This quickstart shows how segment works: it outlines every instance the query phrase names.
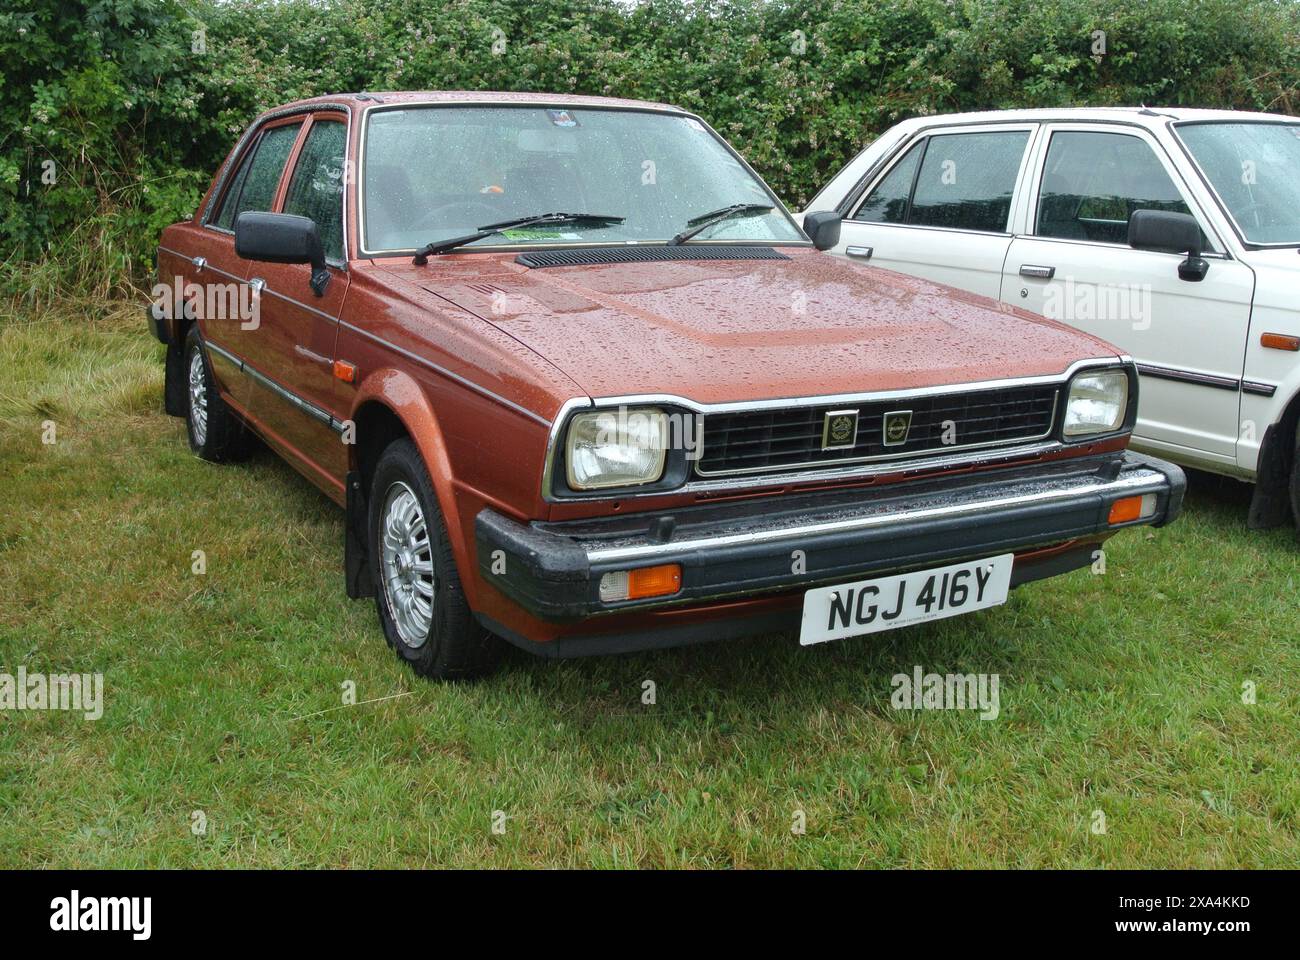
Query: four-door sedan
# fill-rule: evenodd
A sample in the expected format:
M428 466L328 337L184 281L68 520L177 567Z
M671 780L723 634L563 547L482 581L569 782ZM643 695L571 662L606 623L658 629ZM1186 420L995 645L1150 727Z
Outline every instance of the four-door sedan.
M1012 586L1093 563L1099 544L1122 527L1166 523L1178 514L1185 482L1178 467L1126 451L1138 404L1134 364L1099 338L989 300L888 271L866 270L820 252L838 238L838 215L807 216L803 231L751 168L698 117L664 105L594 98L462 92L336 95L288 105L257 118L234 148L192 218L165 229L158 249L160 293L148 316L166 351L166 410L187 419L190 446L209 461L236 457L254 433L346 510L344 568L350 596L374 595L388 643L421 674L457 678L490 669L506 640L540 654L567 656L641 649L785 627L811 644L1000 605Z
M844 218L836 254L955 286L1043 314L1110 340L1136 359L1142 382L1142 400L1133 445L1177 462L1256 482L1250 517L1253 526L1275 526L1300 515L1300 237L1300 120L1264 114L1175 108L1107 109L1020 110L916 118L892 127L838 173L809 205L808 211L836 211Z

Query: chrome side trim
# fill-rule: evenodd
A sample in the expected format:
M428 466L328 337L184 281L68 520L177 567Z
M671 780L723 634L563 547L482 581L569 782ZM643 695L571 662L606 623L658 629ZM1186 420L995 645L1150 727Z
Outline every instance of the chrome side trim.
M549 426L551 421L533 411L425 358L344 320L334 317L307 304L273 290L265 286L260 293L272 296L316 314L364 337L469 388L499 403L544 426ZM208 269L241 283L249 282L209 264ZM186 256L171 248L159 246L161 250L181 256Z
M246 282L244 277L238 276L213 265L209 262L205 260L204 269L221 275L239 283ZM159 244L158 250L164 252L169 253L182 258L193 263L193 258L179 250Z
M341 326L391 350L398 354L509 408L522 415L544 426L548 426L552 423L541 415L426 358L382 338L369 331L343 320L338 320Z
M1153 364L1140 362L1136 365L1140 375L1154 378L1171 380L1236 392L1241 388L1241 381L1233 378Z
M1243 380L1241 384L1241 389L1243 393L1267 397L1274 397L1278 385L1260 381Z
M242 372L309 416L328 426L340 434L344 431L346 424L332 416L329 412L294 393L253 367L225 348L205 338L203 342L206 348L234 365Z
M1151 469L1111 481L1091 480L1060 489L933 507L927 507L856 518L696 539L630 546L585 548L590 564L637 563L664 555L729 546L758 544L903 524L923 520L938 520L980 513L993 509L1041 504L1091 494L1120 497L1160 491L1167 488L1168 482L1164 475Z
M259 277L249 278L241 277L207 263L205 268L238 283L247 284L253 288L258 295L269 295L307 311L331 322L341 322L334 316L307 303L270 288L264 279ZM187 256L176 249L159 245L158 249L182 257Z

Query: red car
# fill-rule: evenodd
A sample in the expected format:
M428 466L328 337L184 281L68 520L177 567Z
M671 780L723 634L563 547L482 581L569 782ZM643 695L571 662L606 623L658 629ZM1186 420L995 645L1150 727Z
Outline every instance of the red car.
M1010 587L1091 564L1103 540L1124 526L1167 523L1179 512L1185 480L1176 466L1126 451L1138 401L1134 364L1102 340L978 296L822 254L840 231L834 214L810 214L801 228L746 162L697 116L660 104L570 96L464 93L360 93L297 102L260 116L237 143L193 217L163 231L150 329L166 346L166 410L187 419L190 445L205 460L234 459L255 434L346 510L344 565L349 596L374 596L388 643L421 674L446 678L485 672L508 641L545 656L611 653L788 628L810 644L1002 604Z

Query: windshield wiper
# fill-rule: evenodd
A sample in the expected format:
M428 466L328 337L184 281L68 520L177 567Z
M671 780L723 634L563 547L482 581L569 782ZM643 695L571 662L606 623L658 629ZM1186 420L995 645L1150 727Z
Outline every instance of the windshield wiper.
M693 218L687 221L687 229L677 234L669 241L669 245L677 245L681 244L710 226L730 218L748 213L769 212L775 209L772 205L752 203L736 203Z
M551 212L508 220L478 227L476 233L429 243L415 253L414 263L418 265L426 265L428 256L440 254L511 228L557 223L591 223L605 225L624 223L625 217L588 213Z

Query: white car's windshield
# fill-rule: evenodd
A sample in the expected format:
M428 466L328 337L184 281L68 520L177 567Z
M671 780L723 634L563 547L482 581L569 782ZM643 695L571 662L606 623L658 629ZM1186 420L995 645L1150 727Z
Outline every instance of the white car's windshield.
M1252 121L1178 124L1177 132L1203 171L1245 238L1251 243L1272 244L1300 243L1300 124Z
M473 107L420 106L372 111L367 121L362 169L364 246L368 252L407 251L472 234L487 225L550 213L594 214L598 216L503 230L465 246L647 241L666 241L688 229L692 220L732 205L753 204L775 209L740 211L696 233L690 241L791 242L805 239L764 187L702 123L683 115L617 109L477 106Z

